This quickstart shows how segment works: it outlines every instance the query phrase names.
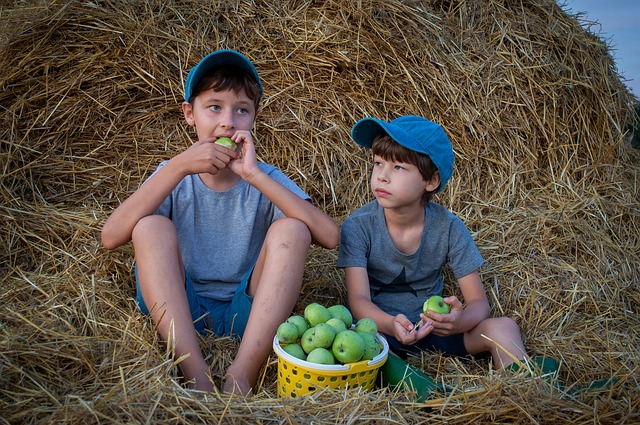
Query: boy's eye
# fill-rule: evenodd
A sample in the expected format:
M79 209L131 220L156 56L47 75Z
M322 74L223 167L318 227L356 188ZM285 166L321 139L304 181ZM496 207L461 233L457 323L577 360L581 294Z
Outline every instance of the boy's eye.
M238 108L237 112L240 114L244 115L249 113L248 109L244 108Z
M218 105L213 105L209 106L209 109L215 111L216 111L220 110L220 106Z
M402 170L406 168L400 165L395 165L394 169L398 170Z

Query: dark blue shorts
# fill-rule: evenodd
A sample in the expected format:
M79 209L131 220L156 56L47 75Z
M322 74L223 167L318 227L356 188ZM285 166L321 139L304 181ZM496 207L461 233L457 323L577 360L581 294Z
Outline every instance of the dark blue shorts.
M439 336L434 334L430 334L413 345L406 345L401 343L392 336L385 335L389 345L390 350L404 360L410 355L419 356L421 352L425 351L436 352L440 352L444 354L458 357L475 358L483 358L490 355L490 353L481 353L475 356L471 356L464 346L464 334L460 333L447 336Z
M204 334L208 329L217 335L229 335L242 338L248 319L252 304L253 298L246 293L247 287L253 270L249 270L239 285L231 301L222 301L198 295L195 290L189 275L185 272L185 289L195 329L198 333ZM136 266L135 270L136 288L137 292L135 300L141 312L149 315L149 311L143 299L140 288Z

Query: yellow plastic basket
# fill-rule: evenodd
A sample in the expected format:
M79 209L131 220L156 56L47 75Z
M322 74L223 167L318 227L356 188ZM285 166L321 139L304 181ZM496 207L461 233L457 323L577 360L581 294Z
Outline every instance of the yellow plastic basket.
M388 342L378 333L377 338L382 346L381 353L372 359L344 365L323 365L309 362L298 359L285 352L279 343L277 336L273 339L273 348L278 358L278 396L283 397L297 397L322 388L328 387L334 389L358 388L370 389L374 386L379 368L386 362L389 349Z

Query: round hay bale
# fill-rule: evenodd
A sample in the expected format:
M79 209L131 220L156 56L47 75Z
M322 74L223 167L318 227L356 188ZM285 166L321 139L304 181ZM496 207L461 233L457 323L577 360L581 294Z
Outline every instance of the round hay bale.
M173 422L177 421L252 423L284 418L292 422L421 422L428 418L458 423L530 422L630 422L637 420L640 355L638 350L640 265L639 153L626 142L624 129L638 120L631 107L637 101L622 83L606 42L583 29L580 16L570 16L555 1L442 1L325 1L80 1L65 0L56 2L16 1L0 5L2 54L0 58L0 163L3 174L0 186L1 297L0 322L0 413L6 422ZM249 402L214 393L201 400L181 388L170 349L160 344L151 323L133 309L132 247L107 252L99 246L99 229L110 212L146 179L160 162L192 144L195 134L185 123L180 112L185 74L205 54L219 48L235 48L254 60L266 88L256 130L259 159L279 166L339 222L372 197L368 190L370 156L350 140L350 127L364 115L388 119L415 113L441 123L452 140L456 162L453 178L436 200L466 220L487 263L481 271L495 314L511 316L520 324L529 353L554 357L561 361L561 378L569 387L609 376L620 380L606 392L566 396L536 380L511 380L487 370L487 365L427 354L413 362L449 383L474 391L428 402L432 410L417 409L406 394L330 392L289 401L276 398L274 362L266 365L257 395ZM311 302L343 302L345 294L341 271L335 268L336 252L313 248L297 309ZM208 336L201 342L218 384L236 349L232 339ZM458 291L448 275L448 291Z

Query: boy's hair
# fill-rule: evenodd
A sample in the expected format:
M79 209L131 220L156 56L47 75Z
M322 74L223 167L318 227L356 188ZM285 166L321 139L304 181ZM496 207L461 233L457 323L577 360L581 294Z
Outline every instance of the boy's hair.
M423 154L409 149L401 145L387 134L382 134L375 137L371 148L373 154L385 159L404 163L411 164L417 167L424 181L430 181L438 171L437 168L428 155ZM422 205L426 206L438 189L431 191L425 191L422 197Z
M210 71L198 80L191 93L190 102L201 93L207 90L222 91L227 90L231 90L237 93L244 91L253 102L257 112L261 95L261 89L259 84L255 79L240 68L233 66L220 66Z

